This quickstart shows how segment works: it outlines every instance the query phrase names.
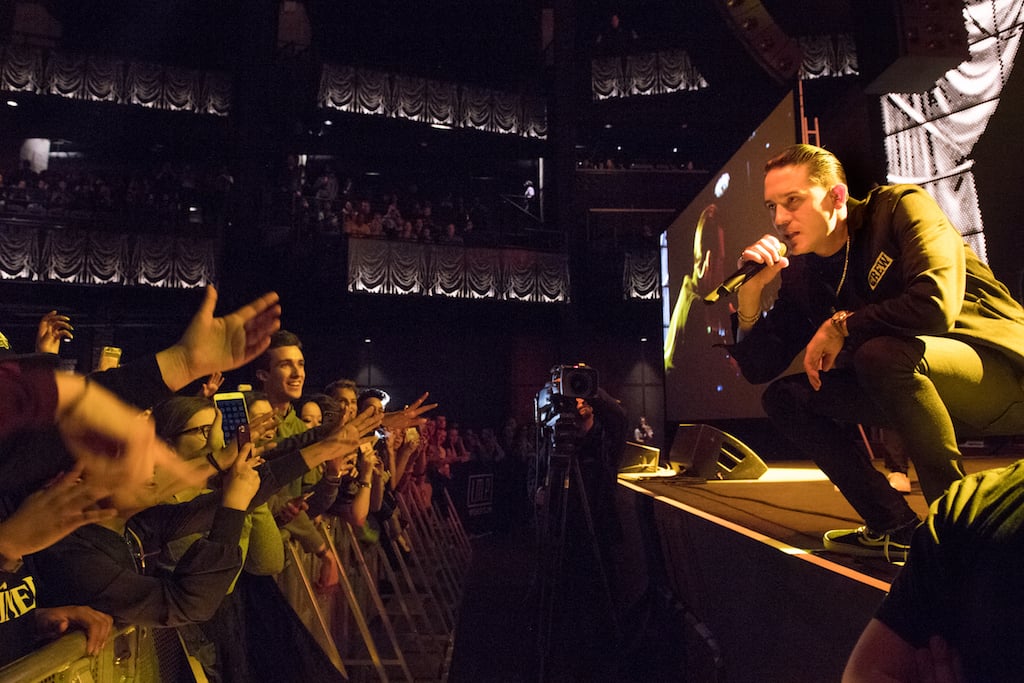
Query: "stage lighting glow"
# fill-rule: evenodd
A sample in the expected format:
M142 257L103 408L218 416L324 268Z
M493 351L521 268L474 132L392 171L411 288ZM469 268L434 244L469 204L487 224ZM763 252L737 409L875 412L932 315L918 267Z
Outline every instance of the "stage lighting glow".
M715 185L714 192L716 198L721 198L729 188L731 178L729 173L725 171L719 178Z

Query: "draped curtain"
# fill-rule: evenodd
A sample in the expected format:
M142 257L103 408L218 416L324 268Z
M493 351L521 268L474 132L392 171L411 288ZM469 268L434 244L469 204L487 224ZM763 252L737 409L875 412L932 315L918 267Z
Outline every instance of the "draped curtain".
M498 249L437 245L424 245L406 242L353 238L348 241L348 291L374 294L411 295L551 303L566 303L570 301L568 259L565 254L515 249Z
M697 90L710 86L693 64L685 51L675 49L650 53L616 56L605 56L594 58L591 63L592 94L594 100L636 96L654 95ZM799 39L803 54L799 78L806 80L817 78L851 76L859 74L854 38L847 34L833 36L808 36Z
M214 240L143 234L130 234L72 229L49 229L41 227L28 227L0 222L0 279L13 279L88 284L142 285L171 288L188 288L201 287L216 281Z
M687 53L681 50L667 50L662 52L620 56L609 56L596 58L591 62L593 99L598 100L639 95L653 95L696 90L708 87L707 82L693 65Z
M859 75L859 70L855 42L851 34L841 34L836 36L824 35L800 37L798 40L802 50L803 57L799 73L800 79L805 80L827 77L838 77Z
M324 64L321 73L318 102L321 107L353 113L411 120L429 124L516 135L529 138L544 139L547 134L546 113L542 98L503 92L453 83L342 65Z
M639 299L650 300L659 298L661 285L660 278L660 254L658 249L647 249L626 252L624 261L623 276L623 299Z
M57 52L26 45L0 45L0 90L52 95L73 99L129 104L157 109L227 116L231 105L231 78L225 73L209 72L137 62L102 56L88 56Z

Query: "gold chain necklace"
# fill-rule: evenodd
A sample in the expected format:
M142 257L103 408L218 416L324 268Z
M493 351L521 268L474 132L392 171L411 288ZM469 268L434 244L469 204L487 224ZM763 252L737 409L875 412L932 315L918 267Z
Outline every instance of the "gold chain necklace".
M835 293L837 300L844 285L846 280L849 262L850 246L850 235L848 231L845 247L843 270L837 287Z

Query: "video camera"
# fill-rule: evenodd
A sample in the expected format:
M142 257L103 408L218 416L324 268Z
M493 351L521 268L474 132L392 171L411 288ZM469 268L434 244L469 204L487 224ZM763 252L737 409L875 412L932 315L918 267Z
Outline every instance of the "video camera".
M582 363L571 365L557 365L552 368L550 379L538 393L536 397L536 418L539 424L549 425L563 414L576 415L576 398L592 398L597 392L599 387L597 370Z

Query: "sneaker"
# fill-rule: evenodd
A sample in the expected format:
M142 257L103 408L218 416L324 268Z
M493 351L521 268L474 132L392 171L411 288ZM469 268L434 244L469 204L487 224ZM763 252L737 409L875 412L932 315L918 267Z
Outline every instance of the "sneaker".
M913 524L889 533L877 533L863 526L855 529L832 530L825 533L823 539L824 548L830 551L858 557L875 557L882 558L889 562L905 562L910 546L910 540L917 525Z
M887 475L888 482L893 489L902 494L909 494L911 491L911 483L906 473L895 471Z

